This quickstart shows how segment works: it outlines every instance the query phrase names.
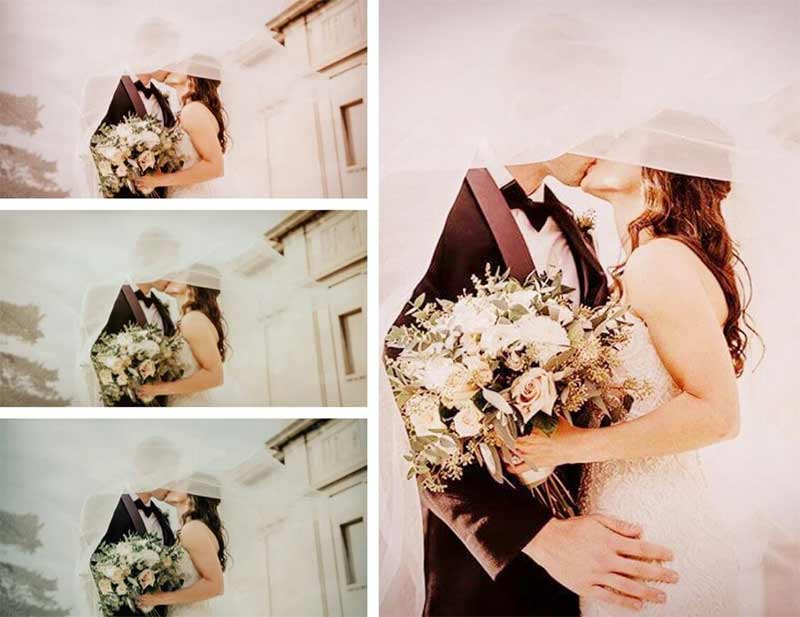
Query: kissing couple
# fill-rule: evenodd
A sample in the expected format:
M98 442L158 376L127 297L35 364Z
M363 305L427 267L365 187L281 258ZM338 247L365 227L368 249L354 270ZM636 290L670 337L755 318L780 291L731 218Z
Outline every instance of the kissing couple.
M503 454L507 483L497 483L484 468L472 464L441 493L419 488L422 518L425 615L626 615L635 610L648 615L735 615L739 569L731 537L705 476L699 449L736 436L739 429L739 398L736 379L743 372L748 341L744 328L747 302L734 274L740 260L721 211L731 188L730 181L674 171L685 167L663 164L665 151L681 162L698 154L654 143L667 132L633 128L596 155L573 151L542 162L469 170L452 207L429 266L411 296L451 302L475 289L473 277L487 270L506 271L521 282L534 270L560 274L564 285L574 290L570 301L594 308L612 298L623 306L632 334L621 350L615 378L649 384L645 393L635 398L624 417L572 426L563 421L549 437L537 431L516 440L514 450ZM590 226L578 220L557 195L570 193L566 187L577 187L611 207L625 258L609 277L600 264ZM577 502L577 516L554 519L549 508L532 497L521 478L527 472L553 466ZM683 125L710 134L716 129L700 117L680 116ZM413 311L403 311L394 326L414 325ZM663 156L635 164L645 152ZM704 170L702 152L697 169Z

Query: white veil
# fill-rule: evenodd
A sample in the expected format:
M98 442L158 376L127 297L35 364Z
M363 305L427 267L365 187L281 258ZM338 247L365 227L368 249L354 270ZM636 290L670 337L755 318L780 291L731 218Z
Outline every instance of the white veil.
M227 225L221 220L210 236L207 229L192 228L191 213L186 212L186 225L154 227L141 232L127 252L120 241L120 259L109 262L105 274L85 292L78 325L77 367L78 401L84 405L101 405L97 376L91 364L91 349L104 328L122 286L162 279L219 290L218 302L225 322L226 341L229 349L223 367L225 384L208 392L214 405L237 406L258 406L267 404L267 348L263 330L265 320L277 311L311 309L317 297L316 284L301 273L291 274L292 269L280 267L285 258L270 246L257 228L250 237L242 233L241 226ZM272 364L269 377L302 386L302 378L286 366ZM163 293L159 298L170 307L173 321L179 322L180 307Z
M743 565L740 612L784 614L800 603L786 563L798 557L800 494L787 469L793 468L792 440L799 436L792 389L784 375L792 357L792 335L800 325L793 309L796 299L791 272L800 256L790 230L797 228L796 189L791 177L798 167L796 140L799 120L790 103L796 100L798 41L792 33L800 18L800 8L790 3L765 10L759 3L713 3L713 7L680 2L657 5L620 1L594 6L576 2L559 3L558 8L519 2L463 2L455 13L449 3L385 3L381 38L384 120L382 147L382 331L386 332L423 274L466 167L487 165L486 152L503 164L536 162L570 151L699 176L731 180L735 187L722 208L753 277L754 297L751 312L767 349L757 373L751 372L760 355L757 341L752 345L746 376L740 380L743 428L738 439L703 452L713 473L711 484L723 511L731 513L735 543ZM382 448L381 604L384 615L419 614L424 598L422 566L422 526L415 483L405 480L407 439L385 375L381 375ZM425 24L410 50L402 41L411 16L420 13ZM424 100L425 112L399 95L413 86L416 90L437 92ZM579 207L592 200L576 195Z
M101 617L96 589L89 567L92 555L105 535L121 495L126 493L149 492L157 488L166 488L195 495L220 499L220 517L226 530L228 562L225 572L225 593L210 601L215 615L231 617L268 614L264 583L267 579L266 534L269 522L293 514L290 510L316 498L313 493L300 496L293 493L292 484L283 466L264 449L244 458L241 453L215 451L187 436L174 423L159 427L156 436L137 443L119 443L119 457L103 462L105 481L85 499L80 520L76 565L78 598L84 602L79 614L88 617ZM171 517L172 528L179 529L180 523L174 513ZM254 483L254 479L264 480L268 476L268 484ZM158 504L163 511L169 512L169 506Z
M93 33L92 46L104 52L90 57L80 70L84 86L80 106L80 130L76 156L76 185L79 196L99 197L94 167L88 145L106 113L121 76L155 72L161 70L221 81L219 93L225 111L226 131L230 139L226 156L225 175L216 181L221 197L252 197L264 194L263 175L268 162L261 116L272 101L282 100L301 105L317 101L328 81L315 78L274 39L263 24L280 8L278 2L266 3L258 9L246 4L237 13L234 6L223 12L213 11L206 5L194 7L189 11L154 1L137 4L133 9L117 5L100 7L110 22L131 24L121 29L107 28ZM269 83L263 85L249 70L248 49L260 58L271 57ZM167 85L156 82L156 86L166 95L177 118L181 105L177 93Z

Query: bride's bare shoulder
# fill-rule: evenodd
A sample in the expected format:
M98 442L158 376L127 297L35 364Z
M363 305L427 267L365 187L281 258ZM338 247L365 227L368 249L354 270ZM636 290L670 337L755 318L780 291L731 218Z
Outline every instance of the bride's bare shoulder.
M189 521L182 526L180 534L181 544L188 548L199 543L205 543L210 540L215 543L216 539L212 531L203 521L194 519Z
M191 310L184 314L181 319L180 324L181 333L185 336L191 337L191 335L206 331L211 328L213 331L214 327L211 321L202 311L196 310Z
M190 127L197 127L205 125L212 126L217 126L217 121L213 114L206 105L199 101L190 101L181 109L180 116L181 123L185 128Z
M702 263L689 247L677 240L666 238L657 238L646 243L632 252L625 265L623 284L628 301L637 313L644 315L658 309L663 309L676 302L680 303L691 302L692 298L704 292L699 272Z

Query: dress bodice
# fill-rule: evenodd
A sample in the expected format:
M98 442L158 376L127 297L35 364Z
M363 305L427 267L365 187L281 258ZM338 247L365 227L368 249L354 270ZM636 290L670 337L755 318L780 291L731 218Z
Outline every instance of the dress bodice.
M720 616L736 613L731 603L736 596L737 564L723 520L717 511L703 468L698 450L664 456L593 463L585 466L579 500L581 513L599 512L644 526L644 539L669 547L673 552L676 560L668 565L680 573L681 582L675 586L653 583L668 594L668 605L645 604L641 615L688 615ZM644 321L629 312L632 325L629 342L620 352L620 364L615 375L618 379L633 378L648 383L649 391L635 402L623 421L630 421L648 414L680 393L680 389L661 360ZM581 616L601 617L629 614L623 609L590 599L581 599Z
M179 186L169 188L168 193L168 198L198 198L215 197L216 180L212 180L191 185ZM184 130L180 128L180 139L178 143L178 152L184 156L185 160L183 169L189 169L198 163L201 159L188 133Z
M211 406L211 398L210 391L206 390L191 394L173 395L168 398L168 407L183 406ZM183 343L178 353L178 359L184 367L184 372L183 379L188 378L199 370L200 366L190 346L184 338ZM180 329L178 325L178 336L181 336Z
M168 612L169 617L212 617L212 611L210 601L195 602L197 603L175 605L171 607ZM184 580L182 588L187 588L192 586L200 580L200 576L192 561L188 552L182 546L180 549L180 560L178 564L178 568Z

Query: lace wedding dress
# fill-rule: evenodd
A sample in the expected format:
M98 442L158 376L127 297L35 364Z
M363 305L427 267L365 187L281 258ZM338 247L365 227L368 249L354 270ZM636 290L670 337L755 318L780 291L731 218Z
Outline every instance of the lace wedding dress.
M703 466L697 451L637 460L596 463L586 466L580 497L581 513L599 512L644 525L644 539L671 548L675 560L667 565L679 573L680 579L676 585L650 583L663 589L669 598L664 605L646 603L639 615L723 616L736 614L738 568L730 537L716 509L704 475ZM620 376L646 380L652 387L651 396L635 402L627 419L643 416L675 396L680 391L656 352L645 323L633 314L628 314L633 323L631 339L621 353ZM625 609L588 599L581 599L581 616L592 617L632 614Z
M208 181L190 185L170 187L167 194L168 198L211 198L220 196L219 185L219 179ZM200 157L192 142L188 133L182 130L180 140L178 144L178 151L186 157L186 161L184 165L184 169L189 169L200 161Z
M210 600L198 602L189 604L180 604L169 607L168 613L168 617L213 617ZM181 573L184 579L183 588L188 588L198 582L201 578L191 559L190 555L185 549L181 548L181 557L178 566Z
M205 390L196 393L188 394L175 395L168 397L167 407L194 407L211 406L213 403L212 390ZM184 379L189 377L198 371L200 367L188 343L185 339L178 353L178 359L185 368Z

